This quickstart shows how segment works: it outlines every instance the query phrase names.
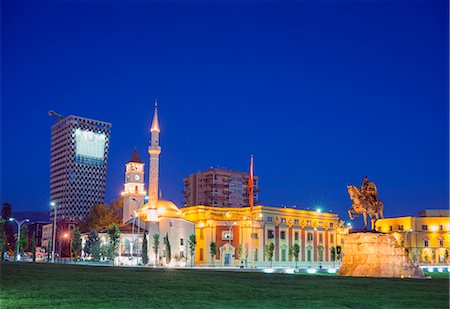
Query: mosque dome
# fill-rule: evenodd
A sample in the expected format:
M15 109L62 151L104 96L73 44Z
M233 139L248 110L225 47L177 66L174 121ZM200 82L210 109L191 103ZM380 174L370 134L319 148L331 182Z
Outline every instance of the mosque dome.
M165 200L158 200L158 204L157 211L158 217L177 217L177 218L181 216L181 212L180 210L173 202Z
M179 209L173 202L165 200L158 200L158 204L156 213L150 209L149 203L144 204L141 210L141 214L145 219L143 220L148 221L158 221L158 218L164 217L169 218L180 218L182 213Z

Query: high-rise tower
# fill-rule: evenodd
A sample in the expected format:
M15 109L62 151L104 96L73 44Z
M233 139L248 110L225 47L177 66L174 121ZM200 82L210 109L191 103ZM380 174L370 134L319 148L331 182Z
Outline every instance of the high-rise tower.
M93 205L103 203L106 189L106 181L108 157L109 139L111 128L111 123L71 115L64 118L58 114L58 122L52 126L51 131L50 187L50 199L57 206L57 221L64 219L72 221L84 220ZM51 208L51 219L53 222L54 208Z
M150 210L156 210L158 205L158 193L159 171L159 156L161 152L161 148L159 145L159 136L160 130L159 126L157 104L157 100L155 100L155 108L154 115L150 131L151 133L151 137L150 146L148 147L148 151L150 155L149 181L148 194L148 205Z
M126 167L125 180L124 189L121 194L123 197L123 223L128 221L133 217L133 212L139 208L144 204L145 200L146 192L144 188L144 164L141 160L138 154L136 148L129 162L125 165Z

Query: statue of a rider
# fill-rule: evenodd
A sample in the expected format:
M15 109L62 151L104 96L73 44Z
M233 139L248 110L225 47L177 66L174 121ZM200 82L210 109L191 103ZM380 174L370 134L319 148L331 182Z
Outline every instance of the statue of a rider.
M366 176L363 181L362 185L361 186L361 193L363 197L367 204L374 205L378 202L378 194L376 186L374 182L370 182L368 178L368 176Z
M371 219L372 227L374 230L376 221L379 217L384 218L383 211L384 206L382 202L378 197L378 192L375 183L369 181L367 175L364 179L360 189L353 185L347 186L350 197L353 201L353 205L348 211L350 219L353 220L354 216L358 216L362 214L364 221L364 228L367 229L367 224L366 215Z

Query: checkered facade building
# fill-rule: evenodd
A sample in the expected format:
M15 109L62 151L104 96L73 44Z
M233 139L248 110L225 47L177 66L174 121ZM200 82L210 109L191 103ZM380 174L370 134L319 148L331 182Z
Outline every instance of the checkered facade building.
M57 205L57 221L62 220L76 222L80 220L83 221L93 205L105 202L104 201L106 186L109 140L110 136L111 124L106 122L99 121L71 115L61 120L52 126L51 131L51 151L50 174L50 200ZM77 155L76 129L97 134L104 134L105 139L104 148L103 159L98 159ZM50 214L52 222L54 217L54 209L51 209Z

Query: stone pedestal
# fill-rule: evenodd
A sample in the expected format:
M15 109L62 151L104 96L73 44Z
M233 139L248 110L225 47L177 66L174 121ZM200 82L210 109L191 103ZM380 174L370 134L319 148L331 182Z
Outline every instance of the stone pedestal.
M338 275L343 276L370 277L407 278L426 278L422 270L418 267L414 266L411 260L405 253L403 249L392 235L373 232L350 233L344 237L344 243L342 247L343 257L343 263L339 270Z

